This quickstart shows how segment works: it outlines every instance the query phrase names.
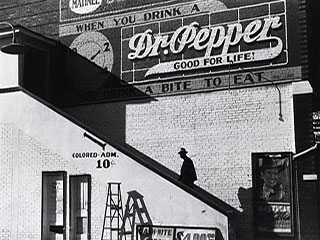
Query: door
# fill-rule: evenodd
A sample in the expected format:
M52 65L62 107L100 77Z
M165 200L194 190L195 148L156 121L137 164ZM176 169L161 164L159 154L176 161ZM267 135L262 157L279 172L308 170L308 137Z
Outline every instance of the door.
M48 172L43 174L42 197L42 240L65 240L65 178L65 172Z
M70 176L70 240L90 240L90 209L91 187L91 179L89 175L83 175L79 176Z

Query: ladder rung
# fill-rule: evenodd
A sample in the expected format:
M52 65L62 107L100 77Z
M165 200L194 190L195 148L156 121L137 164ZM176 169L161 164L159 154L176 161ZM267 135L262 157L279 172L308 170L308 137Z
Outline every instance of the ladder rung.
M120 231L120 229L118 228L112 227L114 228L105 226L104 229L108 229L113 231L117 230Z
M135 210L140 211L146 211L146 208L138 208Z
M122 209L122 206L110 205L109 205L111 209Z
M148 211L144 210L137 210L137 214L142 213L146 213Z

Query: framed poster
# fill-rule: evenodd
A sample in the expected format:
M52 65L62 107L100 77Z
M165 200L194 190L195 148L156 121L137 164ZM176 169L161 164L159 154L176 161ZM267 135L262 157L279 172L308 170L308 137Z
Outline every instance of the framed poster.
M279 152L275 153L252 153L253 177L253 201L254 221L255 233L257 234L261 233L266 234L266 233L278 235L291 236L294 234L293 198L292 175L292 153L284 152Z
M170 226L148 225L137 225L136 238L138 240L223 240L220 230L216 228L203 227L179 226Z

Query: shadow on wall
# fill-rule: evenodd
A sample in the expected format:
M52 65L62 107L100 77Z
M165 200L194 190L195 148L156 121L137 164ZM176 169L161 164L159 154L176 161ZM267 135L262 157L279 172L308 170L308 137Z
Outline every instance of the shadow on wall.
M151 98L145 99L137 99L129 102L126 100L108 103L109 104L101 103L93 103L63 108L63 110L69 114L82 122L87 126L92 129L96 132L113 142L121 145L126 147L126 130L127 126L126 117L127 104L136 104L141 105L155 100ZM139 111L133 114L139 115ZM137 122L137 124L143 124L143 122Z
M247 188L240 187L238 190L238 197L240 205L239 207L243 210L238 212L235 221L237 231L236 236L236 240L246 240L255 239L254 232L254 225L259 226L269 231L276 227L275 226L276 222L275 223L274 213L271 206L266 202L260 204L260 209L262 205L263 207L262 213L259 217L258 215L254 217L253 213L254 211L253 206L258 204L254 204L252 199L253 189L251 188L245 189ZM259 239L265 239L265 236L262 234Z
M130 104L139 104L148 103L155 100L155 99L132 85L124 82L117 76L108 71L108 68L99 62L99 51L88 59L76 53L76 50L72 50L60 43L58 47L52 52L51 61L55 63L50 66L50 78L48 81L48 87L46 100L82 122L93 130L115 142L121 144L125 143L126 123L126 106L130 98ZM29 52L30 60L33 52ZM29 89L28 86L23 86Z
M186 191L215 209L229 216L233 215L236 210L226 203L198 186L191 188L178 181L179 175L143 153L134 148L126 143L126 110L128 104L146 104L157 100L132 85L124 83L120 78L95 64L66 47L62 45L60 51L53 51L52 57L59 60L57 65L52 66L50 70L51 73L48 85L48 90L45 99L65 112L72 116L74 120L86 129L124 153L133 159L179 187ZM142 113L134 112L137 116ZM143 124L143 122L137 122L137 124ZM97 57L94 54L92 58ZM56 63L57 61L51 61Z
M235 228L237 229L236 235L236 239L239 240L245 240L254 239L254 235L248 235L253 233L253 223L252 219L253 219L252 197L252 188L248 188L248 189L241 187L238 190L238 197L240 205L239 208L243 210L242 211L238 211L236 214Z

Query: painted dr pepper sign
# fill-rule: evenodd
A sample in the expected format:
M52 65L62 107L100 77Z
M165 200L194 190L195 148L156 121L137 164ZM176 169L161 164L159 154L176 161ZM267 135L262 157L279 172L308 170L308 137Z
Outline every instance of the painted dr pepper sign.
M159 22L144 24L122 28L122 79L128 82L152 81L156 79L167 78L171 76L194 75L222 72L235 67L261 67L287 64L287 58L286 8L284 0L224 10L218 12L200 13L188 17L166 20ZM255 17L252 17L251 11L255 11Z
M276 58L283 51L283 42L279 37L273 36L268 36L268 32L281 27L280 17L276 16L259 20L253 20L243 29L242 24L238 23L228 24L226 29L222 26L218 26L207 28L202 28L198 22L194 22L189 25L178 28L170 37L169 34L154 36L151 29L147 29L145 32L134 35L129 42L129 47L131 51L128 55L129 60L143 59L150 57L159 57L161 50L164 55L172 54L176 55L183 54L185 49L193 49L196 51L206 50L204 56L199 58L192 58L184 60L170 61L157 64L147 71L145 76L160 73L165 73L178 71L191 70L202 68L209 68L219 66L227 65L240 62L252 62L264 60L270 60ZM230 52L230 47L240 45L241 41L246 44L265 42L275 42L274 46L258 49L235 52ZM218 48L222 48L221 54L213 54Z

